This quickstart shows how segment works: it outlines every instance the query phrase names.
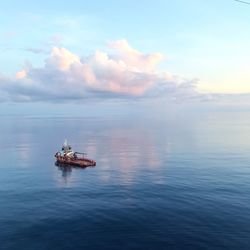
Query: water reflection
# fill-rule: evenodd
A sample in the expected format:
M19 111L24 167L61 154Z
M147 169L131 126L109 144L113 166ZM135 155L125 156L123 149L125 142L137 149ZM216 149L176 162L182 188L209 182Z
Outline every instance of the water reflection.
M17 156L20 163L20 166L24 167L28 167L30 164L33 152L32 153L33 144L31 138L31 134L29 133L21 133L23 134L19 134L16 138L15 151L17 153L16 156Z
M72 119L73 133L68 138L72 145L74 150L86 152L89 158L91 158L97 161L98 172L96 173L103 182L109 182L112 177L116 174L120 181L124 184L130 184L135 181L135 177L143 171L158 172L161 176L162 165L166 163L166 158L168 158L171 151L172 145L170 142L171 128L162 127L162 125L153 126L148 122L133 121L133 122L103 119L97 120L90 120L80 119L76 121ZM71 124L69 119L67 122ZM68 123L66 127L70 127Z
M74 186L73 183L76 183L77 178L76 175L73 175L73 172L77 170L83 171L84 170L87 168L92 168L95 166L84 167L72 166L67 164L63 164L61 163L55 162L55 165L60 172L61 172L61 177L57 176L56 181L57 179L57 183L59 183L59 186L67 187L71 187Z
M58 163L59 162L55 162L55 165L61 173L61 177L57 176L56 180L59 185L59 186L63 187L67 187L72 186L72 166L67 165Z
M166 140L164 140L165 134L153 128L145 128L134 126L132 127L128 126L128 127L121 125L121 127L116 127L112 126L107 128L102 128L94 133L91 133L81 130L79 132L78 138L85 138L84 142L78 143L77 147L82 148L97 161L97 165L99 170L99 178L105 183L109 182L111 177L115 175L123 185L131 185L135 180L136 176L142 172L140 171L148 171L159 172L158 176L161 176L163 162L169 157L171 144Z
M95 120L82 118L76 119L63 118L61 119L28 119L23 121L23 126L18 127L9 134L15 133L16 149L14 153L21 165L27 165L35 168L38 161L45 164L49 161L47 173L50 173L51 159L66 137L72 145L75 151L86 152L88 157L97 161L97 170L90 173L103 183L108 183L115 179L125 185L130 185L136 181L137 177L145 171L149 171L149 175L154 172L154 178L162 176L164 170L172 149L173 130L169 126L165 127L153 125L149 122L133 121L119 121L115 119L109 120L104 118ZM58 171L52 172L57 185L64 187L80 185L81 177L81 170L77 171L70 166L61 165L56 167ZM54 139L48 141L48 136Z
M56 161L55 166L57 166L60 171L62 172L62 176L65 180L66 182L68 177L69 179L72 172L72 166L64 164L61 164L57 162Z

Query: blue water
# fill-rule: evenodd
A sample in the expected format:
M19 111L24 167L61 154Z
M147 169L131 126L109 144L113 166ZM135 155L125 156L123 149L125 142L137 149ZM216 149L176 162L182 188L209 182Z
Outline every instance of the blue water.
M122 249L250 249L250 113L228 113L191 114L187 118L182 114L168 116L161 118L119 116L90 118L86 117L75 118L69 117L48 118L44 117L2 117L0 124L0 239L0 249ZM75 150L88 152L88 157L97 160L97 166L84 169L54 166L54 153L60 148L64 138L68 138Z

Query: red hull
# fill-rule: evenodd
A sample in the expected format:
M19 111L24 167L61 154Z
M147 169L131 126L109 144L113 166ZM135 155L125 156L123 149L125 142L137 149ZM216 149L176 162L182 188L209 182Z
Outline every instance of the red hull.
M76 158L78 159L64 157L60 156L56 156L57 162L62 164L78 166L81 167L96 166L96 162L93 160L85 158Z

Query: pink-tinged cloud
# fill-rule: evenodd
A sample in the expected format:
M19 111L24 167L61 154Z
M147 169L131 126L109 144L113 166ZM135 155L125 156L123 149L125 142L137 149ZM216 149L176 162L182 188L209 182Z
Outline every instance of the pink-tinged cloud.
M110 47L114 49L117 53L117 58L118 58L124 62L125 62L128 67L133 71L140 72L149 72L154 71L157 64L163 60L163 55L159 53L145 54L141 53L130 46L126 40L117 40L119 41L110 42Z
M187 98L196 98L198 95L195 89L195 80L186 80L166 72L159 72L156 67L163 59L163 54L157 53L145 54L136 50L130 46L126 40L117 40L119 41L109 42L109 48L113 49L111 54L98 50L93 54L89 56L81 58L77 55L64 48L53 47L50 56L46 59L43 67L39 68L30 67L17 73L15 78L7 78L0 80L1 91L12 101L59 100L76 100L87 98L129 98L166 96L166 98L180 99Z
M51 67L52 68L61 70L66 71L70 69L71 65L75 64L76 63L80 63L80 58L67 50L63 48L59 48L55 47L53 48L52 49L51 55L46 61L46 67L49 68Z
M22 70L16 73L16 78L19 79L25 78L27 75L26 71L24 70Z

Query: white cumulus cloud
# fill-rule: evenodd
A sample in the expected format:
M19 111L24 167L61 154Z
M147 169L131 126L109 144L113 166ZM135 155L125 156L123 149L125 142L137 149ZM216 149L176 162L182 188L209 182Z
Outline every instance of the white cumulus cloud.
M43 67L37 68L31 66L16 73L16 77L0 77L0 100L19 101L41 101L46 100L53 101L76 100L91 98L142 98L162 96L169 98L181 100L187 98L196 98L200 96L196 91L196 80L187 80L169 73L157 70L157 66L164 58L162 54L158 53L145 54L131 47L126 40L117 40L109 43L109 49L110 53L98 50L92 55L81 57L64 48L53 47L50 56L46 59Z

